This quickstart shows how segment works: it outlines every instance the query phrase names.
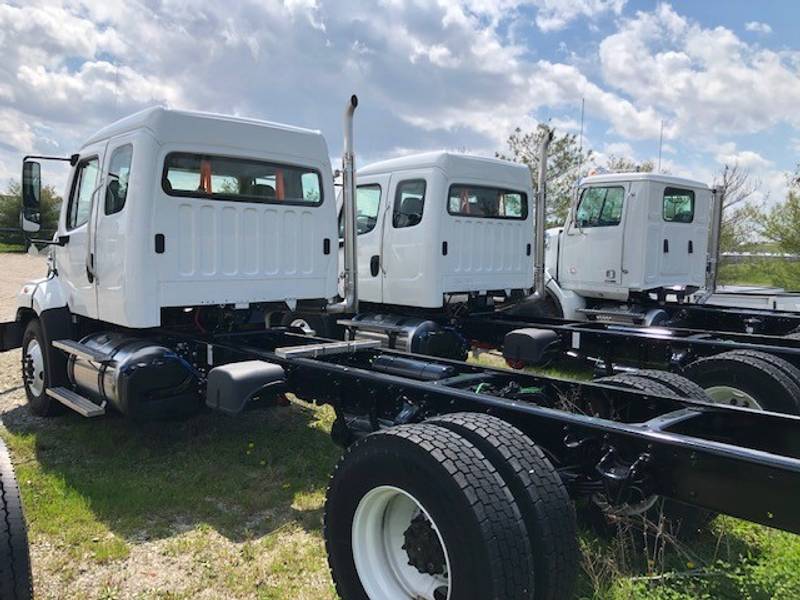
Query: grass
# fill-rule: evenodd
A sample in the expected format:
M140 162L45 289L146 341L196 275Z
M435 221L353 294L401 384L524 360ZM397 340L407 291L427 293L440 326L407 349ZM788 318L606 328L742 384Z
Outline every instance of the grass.
M0 242L0 253L10 252L13 253L21 253L25 251L24 246L19 244L12 244Z
M89 422L71 414L45 423L26 418L26 407L17 408L3 418L9 430L0 432L13 452L34 546L45 549L35 562L37 586L49 581L56 592L42 595L94 598L175 598L214 597L280 599L331 599L336 597L327 570L321 523L326 481L340 453L328 436L333 411L294 401L290 408L251 412L234 419L206 414L184 421L137 425L118 417ZM720 516L703 536L687 546L670 546L662 553L649 552L635 539L605 539L586 529L582 530L583 569L578 582L579 598L610 600L768 599L787 600L800 597L800 537ZM577 369L548 371L552 376L583 377L587 372ZM483 354L478 361L496 366L499 358ZM128 569L137 574L126 580L119 575ZM148 584L148 576L161 583Z
M745 263L733 264L729 263L721 265L719 275L719 284L750 285L773 287L781 287L787 290L800 290L800 263L773 259L754 259Z

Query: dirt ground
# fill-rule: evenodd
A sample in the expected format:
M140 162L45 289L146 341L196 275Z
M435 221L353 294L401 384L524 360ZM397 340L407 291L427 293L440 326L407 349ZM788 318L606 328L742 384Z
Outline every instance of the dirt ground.
M16 294L26 281L46 275L46 259L42 256L32 256L20 253L0 253L0 321L13 320L16 312ZM6 412L23 402L24 396L19 375L19 351L0 353L0 415Z

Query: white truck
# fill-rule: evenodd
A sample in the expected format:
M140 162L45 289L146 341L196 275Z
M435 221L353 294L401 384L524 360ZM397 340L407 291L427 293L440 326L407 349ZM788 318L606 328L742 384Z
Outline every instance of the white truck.
M546 258L548 299L543 314L568 319L639 325L670 325L675 327L786 336L800 330L800 295L753 288L743 292L717 286L722 202L719 192L698 181L652 173L611 173L586 177L580 182L564 227L548 230Z
M360 312L350 321L319 315L295 313L283 317L283 324L297 326L325 337L342 337L335 322L357 325L362 338L379 339L387 346L437 356L465 358L469 343L447 323L448 319L474 311L484 311L499 305L524 299L533 289L532 266L535 238L532 182L526 166L502 160L442 151L407 156L368 165L357 172L358 272Z
M0 352L21 347L24 386L32 411L47 417L64 405L90 418L115 409L136 419L209 408L233 415L288 391L302 399L331 406L337 415L330 434L348 449L338 463L326 494L324 535L332 575L340 598L415 600L551 600L571 597L579 563L573 498L581 498L612 514L665 514L674 528L691 533L716 511L800 533L800 459L797 418L709 404L702 390L681 378L652 371L591 382L574 382L382 349L376 340L330 341L271 325L276 313L358 315L358 226L370 228L370 219L356 216L352 118L357 102L353 96L345 114L342 292L338 290L336 210L328 149L319 132L245 119L151 108L96 133L75 156L55 238L47 277L26 284L19 295L16 320L0 324ZM527 289L529 253L543 258L543 235L533 235L537 250L528 248L532 228L523 202L529 183L515 167L490 161L484 165L498 174L489 184L471 178L465 162L441 155L416 164L395 182L382 168L363 175L365 186L382 181L393 202L384 204L382 227L409 237L389 261L415 260L415 269L429 275L419 310L443 310L447 296L464 294L480 305ZM41 175L39 163L29 158L23 165L24 225L29 232L37 227ZM0 587L13 600L29 597L23 553L12 549L11 560L0 562ZM473 244L490 244L506 262L488 263L474 253ZM408 301L406 290L376 285L383 300ZM414 236L442 229L449 236L430 244ZM543 262L536 260L535 289L543 294ZM500 172L519 178L519 187L500 180ZM448 182L440 164L460 173ZM729 431L746 432L731 443ZM535 207L541 224L544 204ZM5 540L22 540L18 530Z

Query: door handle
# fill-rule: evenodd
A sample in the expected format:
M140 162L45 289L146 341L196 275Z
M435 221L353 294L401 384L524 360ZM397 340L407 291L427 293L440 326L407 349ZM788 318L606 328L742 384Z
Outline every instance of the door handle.
M86 271L87 279L89 283L93 283L95 278L94 267L94 254L90 252L86 264Z
M663 242L663 252L665 253L669 253L669 243L668 239L664 239Z
M370 260L370 272L373 277L377 277L379 273L380 265L380 255L373 255Z
M693 242L694 241L690 240L688 242L688 252L689 254L693 254Z

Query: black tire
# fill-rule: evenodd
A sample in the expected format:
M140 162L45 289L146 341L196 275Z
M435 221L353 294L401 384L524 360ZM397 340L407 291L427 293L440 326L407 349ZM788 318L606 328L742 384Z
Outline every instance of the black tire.
M323 315L296 313L286 313L281 320L282 327L289 327L297 321L301 321L307 324L314 332L315 337L320 337L330 339L344 339L342 328L337 325L334 318L329 316Z
M710 402L711 400L702 387L687 378L675 373L650 369L643 369L632 374L638 377L642 377L658 383L669 389L674 395L691 400L696 400L704 402Z
M531 439L521 431L502 419L481 413L456 413L431 419L427 422L453 431L473 444L489 459L511 491L524 519L534 559L534 600L565 600L573 597L574 585L579 567L579 553L574 506L555 468Z
M751 396L762 409L774 412L793 414L800 414L800 386L787 373L787 368L796 369L790 364L777 357L752 351L735 350L716 355L699 359L685 367L682 374L707 390L714 387L723 386L733 388Z
M781 357L764 352L748 350L736 350L737 353L743 356L748 356L760 361L765 362L780 370L800 388L800 369Z
M32 582L27 533L20 496L13 469L5 444L0 439L0 600L30 600L33 596Z
M414 497L424 508L437 527L447 549L452 583L449 597L467 600L504 599L513 600L531 597L533 563L522 517L512 495L491 463L476 447L463 438L441 427L423 424L399 426L369 435L350 446L337 465L328 487L324 520L324 533L331 572L338 594L345 600L365 600L369 598L359 577L354 556L354 522L359 505L367 495L384 486L390 486Z
M593 382L616 386L624 388L631 389L654 395L669 396L675 395L667 386L650 378L638 375L638 373L620 374L598 378Z
M27 325L23 335L22 348L22 367L23 381L27 399L31 410L36 415L42 417L51 417L63 413L64 406L45 392L50 384L50 379L47 366L48 356L46 342L40 321L34 317ZM41 372L35 372L27 359L29 347L34 342L40 346L42 358L42 367ZM41 391L37 393L33 388L33 378L38 378L41 382Z

